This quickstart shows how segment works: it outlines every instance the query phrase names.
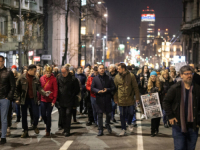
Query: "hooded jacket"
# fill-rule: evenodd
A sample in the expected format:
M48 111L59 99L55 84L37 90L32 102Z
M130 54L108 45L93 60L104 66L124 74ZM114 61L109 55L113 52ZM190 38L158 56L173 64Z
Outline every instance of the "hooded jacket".
M50 97L42 96L41 97L41 101L44 102L50 102L55 104L56 102L58 91L57 81L53 74L50 74L52 75L48 78L47 79L46 75L42 76L40 79L41 86L44 90L45 91L49 91L53 92L48 96Z
M118 103L119 106L130 106L135 104L134 96L136 95L136 100L138 100L140 99L138 86L137 83L136 79L134 75L128 71L125 72L125 73L121 75L118 73L115 77L114 82L117 90L114 96L114 101Z

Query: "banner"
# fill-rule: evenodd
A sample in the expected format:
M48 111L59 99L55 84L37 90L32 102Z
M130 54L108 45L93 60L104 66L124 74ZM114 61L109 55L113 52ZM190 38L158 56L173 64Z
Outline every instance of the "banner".
M158 93L151 93L151 95L147 94L145 95L141 95L141 100L143 105L144 111L146 118L146 119L157 118L161 117L163 116L161 107Z

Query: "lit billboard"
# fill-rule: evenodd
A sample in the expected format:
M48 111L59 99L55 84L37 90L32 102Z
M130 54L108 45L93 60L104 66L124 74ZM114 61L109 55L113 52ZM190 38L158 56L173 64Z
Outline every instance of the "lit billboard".
M150 21L155 22L155 14L142 14L141 17L141 21Z

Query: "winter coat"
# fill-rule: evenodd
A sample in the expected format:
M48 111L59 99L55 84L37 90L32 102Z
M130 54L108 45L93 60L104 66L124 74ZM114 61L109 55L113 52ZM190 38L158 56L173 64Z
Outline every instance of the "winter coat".
M145 79L143 74L139 74L137 78L138 78L138 83L139 91L142 95L148 93L147 90L147 88L144 88L144 85ZM147 76L147 81L148 81L150 77L150 73L148 73ZM143 78L141 82L140 77L144 77Z
M114 101L118 103L119 106L130 106L135 104L134 96L136 95L136 100L138 100L140 99L138 86L137 83L136 79L134 75L128 71L126 71L123 75L117 74L114 80L115 85L117 90L114 96Z
M164 76L160 76L159 80L160 78L160 88L161 86L160 99L161 103L162 103L164 98L167 93L167 92L174 83L172 77L171 79L170 75L167 81L162 77Z
M15 90L15 85L16 87L14 75L12 71L8 71L6 67L5 67L1 69L0 70L0 99L4 99L7 98L9 100L13 100L13 98Z
M41 97L41 101L44 102L50 102L55 104L56 102L57 97L58 93L58 88L57 81L53 74L48 78L47 79L46 75L42 76L40 79L41 86L44 90L45 91L49 91L53 92L48 96L50 97L42 96Z
M109 75L113 80L114 82L115 76L119 73L115 72L114 74L111 74L109 71L108 77Z
M91 91L91 87L94 76L95 77L93 73L90 77L89 75L86 85L86 91L87 89L90 93L90 96L96 98L96 97L95 93Z
M74 107L76 102L76 97L79 93L80 92L80 88L78 80L70 73L69 73L67 77L63 77L62 75L58 75L57 77L58 89L58 94L57 101L58 101L60 106L63 107Z
M97 110L98 113L108 113L112 112L112 106L111 102L112 94L111 94L115 89L115 85L112 79L113 78L111 78L105 74L103 76L99 75L95 76L93 79L91 87L91 91L95 93L96 95L96 102L98 107ZM99 91L104 89L105 88L108 90L104 93L98 93Z
M81 81L82 89L82 94L85 93L86 89L85 85L86 83L87 78L85 74L81 73L83 74L75 74L75 76L78 80L79 78L80 83Z
M180 122L180 112L181 94L181 81L175 84L168 90L167 94L164 99L163 103L163 107L165 111L168 118L168 119L172 119L175 118L179 121L176 123L180 126L181 126ZM195 130L197 126L200 126L200 91L199 93L200 86L197 84L193 82L193 92L192 90L193 98L193 118L194 116L193 125L193 129Z
M195 72L193 76L193 80L196 84L200 85L200 75L196 73Z
M20 104L23 105L25 104L25 101L27 97L28 87L28 80L26 76L26 74L22 74L18 79L16 85L16 89L15 91L17 96L17 100L19 100ZM42 89L39 79L35 76L33 77L32 86L33 90L34 100L36 104L38 103L37 92L41 92L39 93L44 96L46 95L46 92Z

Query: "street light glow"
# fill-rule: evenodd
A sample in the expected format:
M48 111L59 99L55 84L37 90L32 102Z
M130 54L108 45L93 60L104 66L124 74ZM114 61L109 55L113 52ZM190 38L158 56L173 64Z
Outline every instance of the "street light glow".
M127 37L127 40L130 40L130 37Z
M91 47L92 47L92 45L88 46Z
M108 17L108 14L104 14L104 17Z
M99 4L103 3L99 1L98 4Z
M104 39L108 38L106 37L108 36L104 36Z
M100 34L97 34L98 37Z

